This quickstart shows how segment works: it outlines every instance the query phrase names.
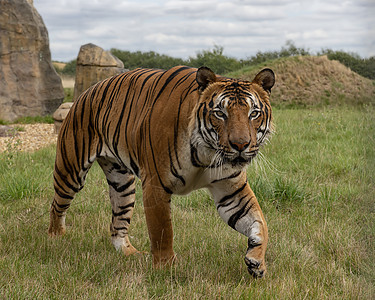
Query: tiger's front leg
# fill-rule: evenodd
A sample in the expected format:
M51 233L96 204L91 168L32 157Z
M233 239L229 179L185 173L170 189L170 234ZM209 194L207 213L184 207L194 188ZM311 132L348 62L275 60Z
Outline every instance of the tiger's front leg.
M268 228L262 212L257 200L254 194L246 180L246 172L241 172L236 178L217 181L211 185L210 190L213 195L218 212L222 219L232 228L248 237L248 246L245 257L245 262L248 268L249 273L255 277L263 277L266 271L265 255L268 239Z
M171 215L171 209L170 205L171 195L165 191L161 186L152 184L151 182L143 181L143 198L144 208L148 230L149 236L151 243L151 250L153 261L153 267L158 268L172 264L175 259L175 255L173 249L173 233Z

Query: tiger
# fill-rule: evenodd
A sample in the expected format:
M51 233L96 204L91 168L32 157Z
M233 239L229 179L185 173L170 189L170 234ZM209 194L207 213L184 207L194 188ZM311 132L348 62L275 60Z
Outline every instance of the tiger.
M139 252L130 242L128 232L135 204L135 193L136 177L141 180L144 209L151 248L153 268L160 268L173 263L176 257L173 248L173 231L171 217L171 196L187 194L194 190L205 188L210 192L219 215L228 225L248 238L247 248L244 260L250 274L257 278L263 277L266 271L265 254L268 241L267 225L258 201L247 180L246 168L258 153L260 148L269 138L273 129L272 112L269 97L276 78L274 72L267 68L260 71L251 82L217 75L207 67L194 68L185 66L177 66L167 70L138 68L106 79L90 87L73 104L59 131L53 175L54 195L50 210L50 222L48 232L51 237L64 234L66 230L65 221L66 213L76 193L84 187L86 175L96 160L106 176L112 210L112 220L110 225L111 243L126 256Z

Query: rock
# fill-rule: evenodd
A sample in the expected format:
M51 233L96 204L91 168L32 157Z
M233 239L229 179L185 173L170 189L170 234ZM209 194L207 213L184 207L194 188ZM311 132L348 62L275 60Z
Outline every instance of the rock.
M7 121L13 121L19 117L44 115L53 113L63 100L64 94L61 80L52 66L49 44L48 33L41 17L34 7L31 0L1 0L0 19L0 119Z
M77 58L77 62L75 84L74 88L73 101L75 101L79 96L82 93L88 88L98 82L109 77L113 76L125 71L124 66L121 60L114 56L109 52L93 44L90 43L85 45L81 46L79 54ZM74 102L67 102L60 105L53 115L55 128L55 132L58 133L65 118Z
M90 43L85 45L81 46L77 59L76 74L73 98L74 102L79 96L82 93L88 88L98 82L109 77L113 76L125 71L124 66L121 60L114 56L108 51L105 51L101 48L93 44Z
M54 122L55 133L58 133L61 127L63 120L64 120L73 104L73 102L66 102L62 104L61 104L58 109L54 112L53 116Z

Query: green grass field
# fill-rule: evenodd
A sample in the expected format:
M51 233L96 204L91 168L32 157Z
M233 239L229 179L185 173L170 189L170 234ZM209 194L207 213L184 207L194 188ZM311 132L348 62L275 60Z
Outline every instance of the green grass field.
M178 256L178 263L168 270L152 270L151 257L148 253L127 258L116 252L110 243L109 228L111 213L105 178L97 164L90 172L85 187L77 196L67 214L67 233L64 237L52 239L47 236L49 218L48 211L53 195L52 174L55 151L52 146L33 153L20 153L9 150L0 155L0 298L5 299L279 299L375 299L375 259L374 250L375 224L374 189L375 175L375 109L371 107L334 107L336 108L280 109L273 111L277 130L269 144L264 147L262 155L248 170L249 181L257 196L269 225L269 244L266 256L268 272L264 279L257 280L250 277L243 261L247 239L222 222L206 191L197 191L186 197L173 197L172 206L175 240L175 250ZM138 183L136 211L130 229L133 245L145 253L150 249L142 203L142 194Z

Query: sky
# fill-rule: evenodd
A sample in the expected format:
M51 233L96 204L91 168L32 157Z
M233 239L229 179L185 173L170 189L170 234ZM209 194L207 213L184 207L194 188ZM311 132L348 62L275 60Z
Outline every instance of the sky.
M215 45L223 47L225 55L244 60L259 52L279 50L289 41L314 53L326 48L356 53L365 58L375 56L375 0L234 0L230 1L212 0L153 0L34 0L34 6L42 17L49 33L50 47L53 60L66 62L76 58L81 45L93 43L107 50L114 48L131 51L154 51L159 53L182 58L194 57L198 51L213 49Z

